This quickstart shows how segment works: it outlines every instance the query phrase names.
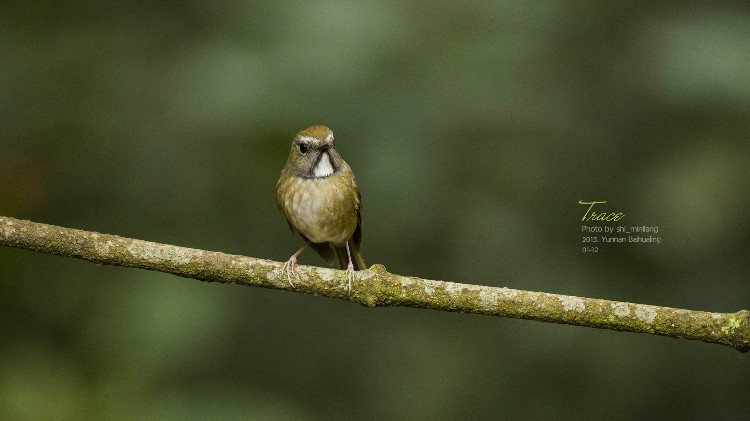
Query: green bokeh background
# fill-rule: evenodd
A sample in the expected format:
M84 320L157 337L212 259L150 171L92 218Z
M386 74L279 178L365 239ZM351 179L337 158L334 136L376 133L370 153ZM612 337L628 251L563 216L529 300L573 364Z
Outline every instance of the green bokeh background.
M356 174L364 202L363 254L368 264L383 263L391 272L428 278L722 312L750 308L750 13L748 2L451 1L218 1L3 2L0 8L0 215L172 244L283 261L301 245L275 207L272 192L295 132L317 123L333 128L338 148ZM661 337L415 309L368 309L342 301L285 292L205 283L142 270L119 268L0 247L0 420L111 420L552 419L745 419L750 412L750 359L729 348ZM607 200L606 209L626 213L625 224L659 226L660 245L600 245L599 254L581 253L581 200ZM308 250L300 263L319 265L323 262Z

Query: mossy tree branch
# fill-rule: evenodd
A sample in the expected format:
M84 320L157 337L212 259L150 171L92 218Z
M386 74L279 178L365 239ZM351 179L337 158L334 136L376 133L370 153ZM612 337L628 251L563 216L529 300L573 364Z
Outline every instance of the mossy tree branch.
M182 247L38 223L0 216L0 245L22 248L57 255L84 259L95 263L148 269L209 282L219 282L293 291L348 300L368 307L385 306L400 306L507 317L660 335L726 345L742 352L750 351L750 311L742 310L735 313L716 313L554 294L423 279L392 274L379 265L357 272L352 291L348 293L345 271L299 265L293 289L281 272L282 263L268 260Z

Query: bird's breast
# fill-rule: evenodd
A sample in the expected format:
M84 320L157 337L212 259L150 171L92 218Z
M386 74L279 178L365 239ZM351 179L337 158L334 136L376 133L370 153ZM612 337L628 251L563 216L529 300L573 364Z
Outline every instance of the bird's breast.
M337 244L342 244L352 236L357 224L358 193L351 174L345 171L341 171L328 177L322 178L303 178L284 174L279 181L276 191L277 203L295 229L311 241L316 243L331 242Z

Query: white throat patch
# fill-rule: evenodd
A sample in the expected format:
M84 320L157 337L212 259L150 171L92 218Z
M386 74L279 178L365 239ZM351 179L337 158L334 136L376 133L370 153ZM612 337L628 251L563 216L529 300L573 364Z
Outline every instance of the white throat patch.
M314 177L327 177L333 174L334 171L332 166L328 152L323 152L321 157L316 166L314 170Z

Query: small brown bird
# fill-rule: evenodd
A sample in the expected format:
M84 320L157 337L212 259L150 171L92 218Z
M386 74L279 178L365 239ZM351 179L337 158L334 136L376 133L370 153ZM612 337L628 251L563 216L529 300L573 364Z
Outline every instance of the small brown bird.
M330 265L346 270L349 292L355 271L367 268L360 254L362 222L362 208L361 197L352 170L335 149L333 133L327 126L317 125L300 131L294 138L289 156L275 189L276 206L283 212L292 231L297 231L307 243L288 259L282 269L282 273L286 273L289 284L293 287L291 276L295 271L296 257L309 245Z

